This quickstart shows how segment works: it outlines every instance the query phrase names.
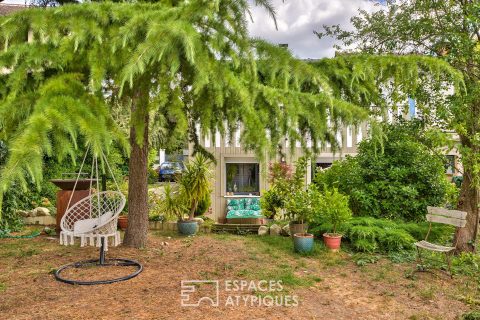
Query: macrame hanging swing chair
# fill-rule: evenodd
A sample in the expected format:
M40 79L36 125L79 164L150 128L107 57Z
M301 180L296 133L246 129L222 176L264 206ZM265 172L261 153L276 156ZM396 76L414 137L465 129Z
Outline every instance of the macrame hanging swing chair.
M102 183L104 191L100 191L99 185L98 162L97 156L92 152L92 164L90 182L89 195L70 206L90 148L88 147L76 178L74 186L68 202L67 209L61 220L60 245L74 245L76 237L80 239L80 246L90 245L100 247L99 259L95 259L77 262L62 266L54 274L57 280L68 284L89 285L106 284L128 280L136 276L142 272L143 268L141 264L133 260L118 258L114 258L106 259L105 255L108 248L109 238L113 243L113 247L120 244L120 234L117 230L117 225L118 217L125 206L126 202L125 196L121 193L114 175L109 165L105 154L101 151L101 156L115 184L117 191L106 191L106 182ZM134 268L134 272L122 277L110 279L91 281L69 279L62 276L62 272L71 269L91 268L93 267L127 267ZM96 184L96 188L92 189L94 181Z

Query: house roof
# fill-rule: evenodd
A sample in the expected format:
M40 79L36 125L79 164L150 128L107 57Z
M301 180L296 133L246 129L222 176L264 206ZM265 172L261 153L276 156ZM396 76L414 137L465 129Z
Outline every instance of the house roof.
M2 16L10 14L27 8L27 6L18 4L6 4L0 3L0 16Z

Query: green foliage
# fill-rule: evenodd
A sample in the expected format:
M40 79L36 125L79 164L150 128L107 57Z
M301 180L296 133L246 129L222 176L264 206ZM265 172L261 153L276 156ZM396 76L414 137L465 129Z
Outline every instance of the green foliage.
M475 311L470 311L462 315L462 320L480 320L480 310L473 310Z
M296 59L287 51L260 40L249 39L246 17L252 5L248 0L188 1L162 1L154 4L138 3L87 3L43 10L30 9L0 18L0 68L10 70L0 74L0 138L6 140L11 152L5 165L0 172L2 176L0 188L3 194L15 180L26 190L27 177L39 186L43 178L42 163L45 157L55 157L60 161L67 157L73 160L78 148L89 144L97 155L103 149L108 152L113 141L118 141L123 150L128 151L125 126L135 130L130 145L149 143L160 146L173 137L176 141L188 140L193 143L195 152L206 153L199 143L199 136L217 131L230 138L240 122L244 130L240 138L243 146L255 150L259 158L264 157L266 150L275 151L280 141L286 137L305 146L307 135L311 138L316 149L320 141L334 141L332 129L327 126L327 112L332 120L353 124L367 117L366 110L331 95L325 77L308 63ZM272 13L269 1L254 1ZM152 133L149 141L143 139L149 127ZM28 43L26 33L33 35Z
M180 186L180 192L184 198L189 209L189 218L194 219L194 214L198 207L199 202L210 196L213 175L212 166L212 161L199 152L195 157L185 164L185 169L180 177L179 176L178 182Z
M306 223L312 220L314 217L322 208L320 203L321 199L321 195L315 185L312 184L304 190L300 189L290 195L287 199L285 205L286 212L286 216L290 221L300 223Z
M331 231L335 235L338 229L352 217L352 212L349 206L349 197L339 192L337 188L330 188L325 187L323 191L315 195L316 199L315 213L316 217L312 220L317 222L324 221L332 226Z
M398 1L386 1L381 9L372 12L362 11L351 19L354 28L348 31L343 30L338 26L327 26L320 36L332 36L343 43L343 48L355 48L373 58L377 55L398 55L419 54L428 57L435 56L454 69L463 79L464 85L462 90L449 91L449 86L439 82L435 84L422 80L414 81L417 83L407 90L396 90L392 88L394 92L402 92L404 97L409 96L415 99L416 105L428 125L443 130L455 132L459 136L457 148L462 156L463 174L465 181L462 187L465 193L472 194L460 203L474 217L469 219L461 237L462 242L457 245L462 250L474 250L473 243L477 233L476 222L478 218L478 210L469 209L477 206L480 183L480 148L478 114L480 103L480 89L478 81L478 71L480 67L480 40L478 28L480 17L478 13L478 1L456 1L400 0ZM366 96L371 96L375 90L367 90ZM372 73L378 73L378 68L371 66ZM346 79L352 78L347 75Z
M158 213L151 215L149 215L149 221L158 222L164 222L165 220L165 216L162 215Z
M207 212L211 205L211 195L209 194L199 201L197 207L195 211L195 216L200 216Z
M403 219L409 221L423 221L427 206L445 205L446 199L446 192L452 188L445 178L443 158L432 152L423 144L419 142L418 138L424 130L419 121L401 121L396 124L384 124L381 128L384 135L381 146L377 139L371 138L360 143L358 155L354 158L349 156L343 161L337 161L328 169L317 173L315 181L318 185L337 186L341 192L350 196L350 205L355 215L370 216L380 218ZM453 201L453 196L449 196L449 201Z
M149 190L148 193L148 200L149 216L149 220L152 221L158 221L157 217L163 216L163 205L164 198L161 193L156 190Z
M262 196L260 200L262 212L262 214L268 218L273 219L277 213L277 210L284 207L284 202L280 192L277 188L272 187L268 190L262 193Z
M173 186L170 184L165 185L163 202L161 201L160 213L164 216L166 220L183 220L184 216L189 213L189 209L187 200L184 195L181 191L178 186Z
M478 279L478 275L480 271L480 255L473 253L463 253L455 257L452 261L452 266L454 270L458 273L466 275L472 277L476 277L478 285L480 285L480 280Z
M155 149L151 149L148 155L148 184L153 184L157 182L158 182L159 175L158 177L158 171L153 169L153 166L156 160L157 154L157 150Z
M24 225L23 220L15 211L15 203L12 204L10 201L11 194L6 197L5 205L8 209L4 211L2 220L0 220L0 234L7 234L11 232L17 232L22 229Z
M452 210L457 209L458 204L460 195L461 187L462 186L457 186L453 179L452 178L452 183L448 183L446 186L446 192L445 196L444 205L447 208Z
M300 157L295 164L295 170L293 170L291 165L283 162L279 163L270 163L268 168L270 189L263 194L261 201L262 209L270 218L274 217L278 210L286 209L287 203L290 202L290 208L296 212L286 210L286 214L291 221L296 220L297 219L296 215L298 211L294 207L295 200L290 201L291 197L309 197L304 193L300 196L295 195L299 192L303 192L305 188L305 179L307 164L307 159L304 157Z
M394 253L413 249L413 243L424 239L428 230L429 223L407 223L385 219L378 219L371 217L354 217L343 225L339 230L344 234L344 238L350 242L355 251L370 253L379 252L385 252ZM454 231L453 227L441 225L436 225L432 227L429 237L429 241L441 244L451 244L451 237ZM312 224L309 230L319 236L332 229L332 223L325 221Z
M357 266L365 266L369 264L373 264L377 262L378 261L380 257L377 255L368 254L364 253L357 253L352 256L352 257L355 262Z

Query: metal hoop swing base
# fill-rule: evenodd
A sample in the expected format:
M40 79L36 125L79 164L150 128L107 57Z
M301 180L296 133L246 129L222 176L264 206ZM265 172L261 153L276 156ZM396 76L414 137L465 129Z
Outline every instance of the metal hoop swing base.
M102 238L102 244L100 250L100 258L98 259L87 260L73 263L65 265L56 270L54 274L56 280L69 284L76 285L90 285L109 284L117 282L125 281L131 279L135 277L143 271L143 267L138 261L120 258L105 259L104 243ZM107 267L111 266L130 267L136 267L136 270L132 273L128 275L122 277L111 279L100 280L94 281L85 281L69 279L65 278L61 276L62 271L72 268L76 269L81 268L89 268L94 267Z

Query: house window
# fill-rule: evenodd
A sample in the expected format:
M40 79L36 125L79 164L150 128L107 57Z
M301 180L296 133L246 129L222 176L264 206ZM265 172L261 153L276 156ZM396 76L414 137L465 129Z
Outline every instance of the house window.
M314 180L317 173L326 169L330 168L332 165L332 163L315 163L315 167L313 169L315 170L311 170L311 177L312 181Z
M245 195L252 194L259 195L259 163L226 163L226 192L227 192L239 195Z
M316 163L317 170L318 168L325 169L330 168L332 165L332 163Z
M453 155L446 155L446 159L445 170L446 174L448 174L453 175L455 172L455 156Z

